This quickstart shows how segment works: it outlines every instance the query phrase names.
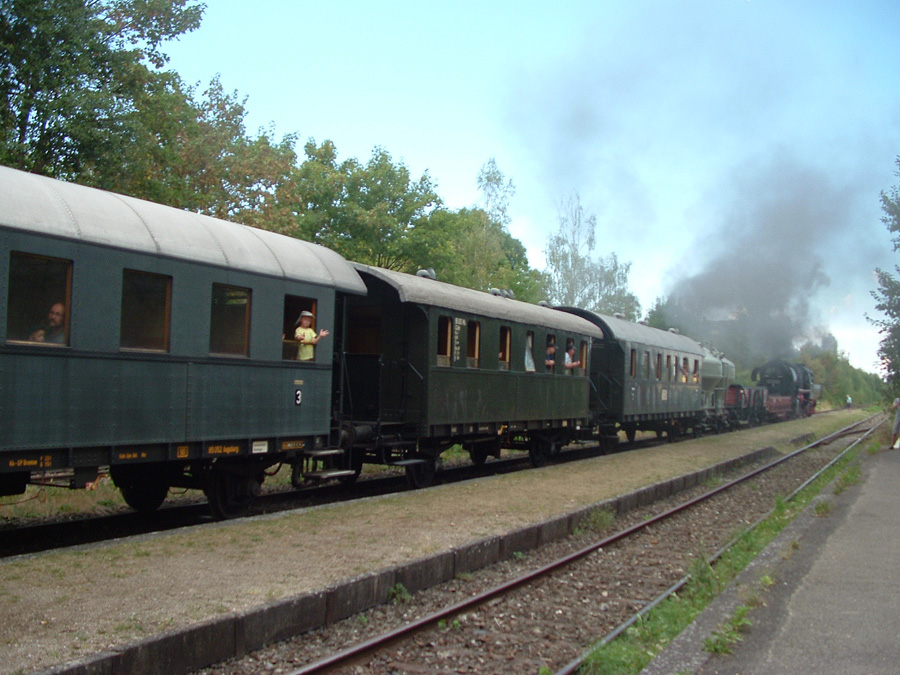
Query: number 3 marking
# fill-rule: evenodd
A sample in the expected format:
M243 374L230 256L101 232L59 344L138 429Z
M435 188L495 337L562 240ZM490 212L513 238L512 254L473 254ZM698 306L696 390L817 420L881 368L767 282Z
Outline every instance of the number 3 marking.
M302 391L298 389L296 390L295 391L295 404L296 406L300 406L302 402Z

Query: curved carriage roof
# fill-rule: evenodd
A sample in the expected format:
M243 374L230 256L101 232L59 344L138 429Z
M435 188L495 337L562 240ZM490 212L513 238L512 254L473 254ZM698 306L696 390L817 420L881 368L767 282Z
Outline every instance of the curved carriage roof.
M204 263L294 280L300 280L361 294L366 292L364 284L352 266L338 254L320 246L274 233L109 192L65 182L0 166L0 226L155 255Z
M687 336L659 329L618 318L572 307L559 307L562 311L572 313L585 318L601 328L607 340L611 340L631 342L657 347L663 349L702 356L703 352L700 344Z
M397 292L400 302L406 302L492 317L503 320L602 338L604 333L598 326L579 317L547 307L540 306L457 286L432 279L354 263L354 267L364 276L368 274L390 286Z

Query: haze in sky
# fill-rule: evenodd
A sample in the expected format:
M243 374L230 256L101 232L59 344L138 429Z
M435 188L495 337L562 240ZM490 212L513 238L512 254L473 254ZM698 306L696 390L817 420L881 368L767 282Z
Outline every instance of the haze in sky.
M899 183L895 164L900 148L900 2L866 2L729 0L538 2L308 2L304 0L210 0L200 29L167 47L171 67L201 90L218 73L225 89L247 97L248 130L274 125L275 134L334 141L340 157L366 160L379 145L418 176L427 170L448 208L477 204L476 175L490 157L518 189L510 205L510 232L527 247L532 265L543 269L547 237L557 228L557 208L564 196L577 192L587 212L597 214L597 255L616 254L631 266L630 285L648 311L657 297L686 292L705 299L725 314L736 296L742 304L762 303L762 312L792 312L803 335L816 337L830 330L854 366L875 372L879 335L864 317L874 313L875 266L891 270L897 261L881 218L880 193Z

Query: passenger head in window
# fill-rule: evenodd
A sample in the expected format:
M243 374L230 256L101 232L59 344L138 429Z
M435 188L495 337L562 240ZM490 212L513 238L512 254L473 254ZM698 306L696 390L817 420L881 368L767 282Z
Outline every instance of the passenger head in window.
M551 340L548 340L546 350L546 354L545 365L548 371L552 371L555 365L555 358L556 348L555 341Z
M65 304L57 302L50 306L46 321L31 332L29 336L29 341L42 342L56 344L66 344L65 325Z
M297 359L303 361L309 361L314 359L315 351L315 346L322 338L327 337L330 333L327 329L320 330L318 334L312 327L314 316L310 311L303 311L298 318L294 335L294 339L298 344L298 348Z
M570 374L573 369L582 367L580 360L575 360L575 355L576 349L573 343L567 346L565 354L564 368L566 369L566 373Z

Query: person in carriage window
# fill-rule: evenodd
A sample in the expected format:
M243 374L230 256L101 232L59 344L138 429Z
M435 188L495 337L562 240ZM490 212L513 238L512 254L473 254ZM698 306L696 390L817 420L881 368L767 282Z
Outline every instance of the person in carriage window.
M65 325L65 304L57 302L50 307L46 321L30 333L29 337L29 341L53 344L66 344Z
M574 369L581 367L581 360L575 360L575 355L576 349L574 344L568 344L565 354L564 366L566 374L571 374Z
M294 338L298 345L297 359L303 361L313 361L315 354L315 346L322 338L326 337L331 333L327 330L323 329L317 333L312 327L314 316L310 311L302 311L296 323Z

